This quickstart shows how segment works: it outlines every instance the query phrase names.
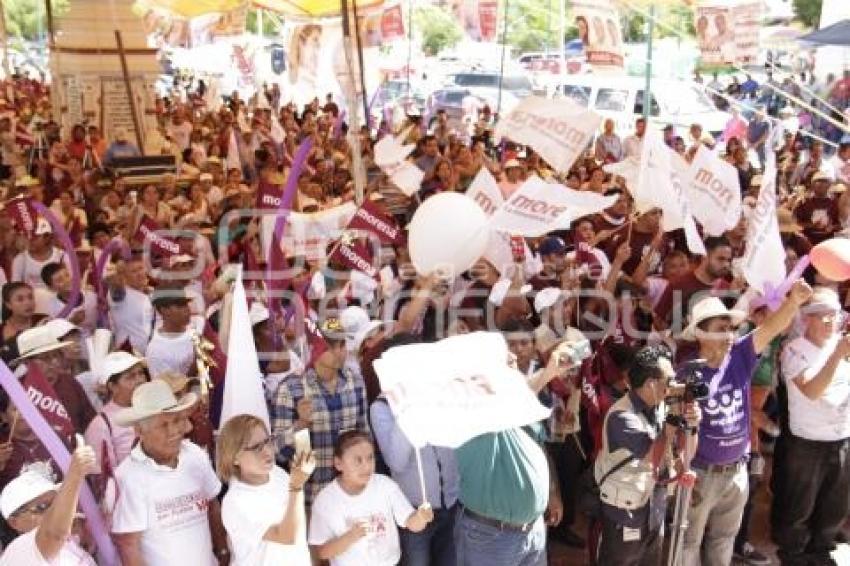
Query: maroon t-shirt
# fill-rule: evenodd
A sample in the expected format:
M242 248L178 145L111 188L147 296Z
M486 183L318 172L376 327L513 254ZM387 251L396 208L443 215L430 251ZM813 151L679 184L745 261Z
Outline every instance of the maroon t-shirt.
M604 252L612 263L619 247L629 238L629 244L631 251L630 257L624 264L622 269L627 275L632 275L644 256L648 252L655 235L654 233L642 232L633 227L630 235L627 227L612 235L607 242L600 242L599 246ZM668 236L665 235L660 248L654 253L650 263L649 273L654 272L661 264L668 248Z
M699 293L711 290L714 285L704 283L696 277L695 273L692 271L678 279L671 281L668 285L655 309L656 314L670 325L671 321L671 314L674 307L682 309L682 320L684 321L690 313L691 299L695 297Z
M832 198L828 197L823 197L811 196L804 201L795 209L794 213L797 220L804 228L803 232L812 244L816 245L822 241L832 237L835 227L839 225L839 215L836 201ZM828 220L831 226L828 230L813 227L814 222L823 219Z

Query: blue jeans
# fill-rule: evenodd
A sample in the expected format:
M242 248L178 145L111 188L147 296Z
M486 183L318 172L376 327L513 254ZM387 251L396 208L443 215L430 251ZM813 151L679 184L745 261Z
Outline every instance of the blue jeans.
M539 517L529 532L525 533L517 531L502 529L482 523L464 514L460 511L458 515L456 528L457 566L546 566L547 561L546 550L546 529L543 518Z
M400 529L400 536L402 552L402 566L429 566L433 565L446 566L456 566L456 553L454 535L455 524L457 515L457 506L450 509L434 509L434 519L422 532L414 533L406 529Z

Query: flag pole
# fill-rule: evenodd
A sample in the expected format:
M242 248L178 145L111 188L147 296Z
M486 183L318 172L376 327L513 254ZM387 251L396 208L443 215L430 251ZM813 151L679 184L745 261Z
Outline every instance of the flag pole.
M502 99L503 81L506 52L506 39L509 5L509 0L505 0L504 7L502 38L502 44L499 79L498 96L496 113L501 118L501 107Z
M643 118L648 123L651 95L650 91L652 71L653 41L653 37L655 18L655 7L652 3L649 8L650 14L648 24L647 55L647 59L645 67L645 85L643 101Z
M422 501L424 505L429 503L427 496L425 485L424 475L422 462L421 457L421 447L414 447L415 454L422 496Z

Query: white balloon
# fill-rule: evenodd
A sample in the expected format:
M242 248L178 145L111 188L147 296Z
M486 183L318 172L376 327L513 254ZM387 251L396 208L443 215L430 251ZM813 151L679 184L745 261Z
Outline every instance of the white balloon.
M446 192L435 195L427 199L416 211L409 225L409 250L412 262L420 274L426 275L438 270L442 275L456 276L469 269L483 254L489 241L490 233L487 224L487 217L478 204L461 193Z

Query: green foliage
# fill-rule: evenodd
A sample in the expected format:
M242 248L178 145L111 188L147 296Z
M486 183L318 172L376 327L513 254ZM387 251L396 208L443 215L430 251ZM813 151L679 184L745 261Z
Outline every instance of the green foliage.
M47 31L45 0L3 0L3 7L5 12L7 31L8 36L20 37L30 40L46 37ZM65 12L69 6L68 0L51 0L54 20Z
M798 19L805 25L808 27L817 27L820 17L822 5L822 0L793 0L793 6Z
M453 47L462 39L463 33L458 22L453 19L448 13L439 8L429 5L416 6L413 17L414 23L413 28L415 33L420 34L422 38L422 49L426 54L434 55L447 48Z
M256 9L250 9L247 14L246 21L246 29L249 33L257 35L258 31L258 14ZM270 36L276 36L279 32L278 27L273 18L267 15L264 15L263 20L263 35L267 37Z

